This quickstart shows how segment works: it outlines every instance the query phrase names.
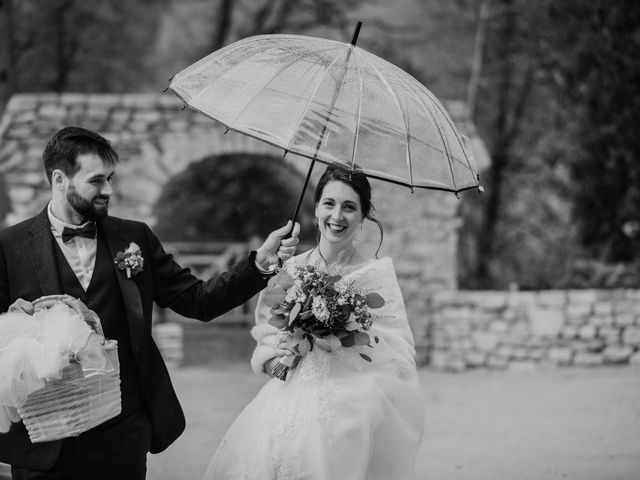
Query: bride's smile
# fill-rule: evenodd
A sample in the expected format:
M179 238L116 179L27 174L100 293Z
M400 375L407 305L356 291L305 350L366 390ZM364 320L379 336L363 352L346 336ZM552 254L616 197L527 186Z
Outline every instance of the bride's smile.
M344 247L352 242L362 219L362 210L359 197L355 190L341 181L330 181L323 190L322 196L316 206L315 214L317 218L322 241Z

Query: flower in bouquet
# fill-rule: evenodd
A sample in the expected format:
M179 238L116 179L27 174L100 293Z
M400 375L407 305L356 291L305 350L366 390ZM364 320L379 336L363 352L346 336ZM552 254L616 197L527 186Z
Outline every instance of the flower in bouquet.
M271 279L264 296L265 303L271 308L269 323L281 330L281 344L293 352L295 357L303 357L315 347L331 352L341 347L372 346L369 331L373 322L370 310L384 306L384 299L375 292L366 293L356 289L352 283L340 282L341 276L319 270L313 265L297 266L292 274L283 270ZM366 354L358 352L363 359L370 362L371 358ZM289 367L295 363L295 359L284 363L284 367ZM282 376L287 377L285 368ZM378 341L377 337L373 337L374 342Z

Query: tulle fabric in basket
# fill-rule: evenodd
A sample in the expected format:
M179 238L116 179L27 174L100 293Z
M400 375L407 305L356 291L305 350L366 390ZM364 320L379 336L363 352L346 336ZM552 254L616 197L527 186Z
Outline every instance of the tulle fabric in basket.
M21 312L11 312L0 315L0 432L7 432L12 422L23 420L32 442L44 442L78 435L118 415L121 410L121 401L119 367L116 340L105 340L98 316L79 300L66 296L47 296L34 301L35 311L32 316Z

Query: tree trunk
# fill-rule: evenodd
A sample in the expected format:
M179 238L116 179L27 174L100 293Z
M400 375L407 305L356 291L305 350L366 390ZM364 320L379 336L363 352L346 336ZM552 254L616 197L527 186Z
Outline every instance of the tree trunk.
M484 204L483 221L479 234L477 249L476 280L485 288L492 287L495 282L490 271L490 266L495 254L496 233L502 204L502 191L504 174L510 160L510 146L513 138L510 134L511 130L509 123L510 100L514 86L514 69L511 49L516 33L513 6L513 0L502 0L500 3L504 11L503 22L496 40L496 53L501 62L500 69L499 91L497 103L497 114L493 130L494 138L493 147L491 152L492 164L488 174L488 187L487 198Z
M15 65L13 61L13 9L12 0L0 0L0 117L1 117L6 105L14 91L14 71Z
M217 50L223 47L227 41L228 36L230 32L232 24L232 17L234 4L234 0L221 0L218 10L217 21L217 27L213 44L213 51Z

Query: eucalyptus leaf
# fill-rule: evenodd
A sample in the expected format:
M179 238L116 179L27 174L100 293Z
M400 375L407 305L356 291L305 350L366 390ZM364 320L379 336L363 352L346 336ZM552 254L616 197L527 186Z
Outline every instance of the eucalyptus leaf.
M302 307L299 303L295 303L289 314L289 324L291 324L296 318Z
M286 292L283 288L277 285L272 288L266 289L263 295L263 300L268 307L274 308L278 308L281 304L286 296Z
M375 292L371 292L366 295L366 302L368 307L371 308L381 308L385 303L383 297L379 294Z
M301 356L305 356L311 350L312 346L310 342L305 338L299 342L298 347L298 351Z
M315 344L320 348L325 351L330 352L334 351L341 346L341 342L336 336L332 335L327 336L322 338L318 337L315 338Z
M274 277L275 283L286 291L287 290L294 285L294 280L292 276L288 273L286 271L282 270L279 274Z
M370 337L369 334L363 332L357 331L352 333L354 333L354 338L356 345L362 345L360 346L369 345L370 341Z
M279 329L280 329L286 326L287 324L286 318L282 316L278 315L273 315L268 321L269 324Z
M353 332L349 332L348 335L347 335L340 339L343 347L347 348L351 347L355 345L355 336Z
M372 362L372 360L368 355L360 353L359 355L365 360L369 362Z

